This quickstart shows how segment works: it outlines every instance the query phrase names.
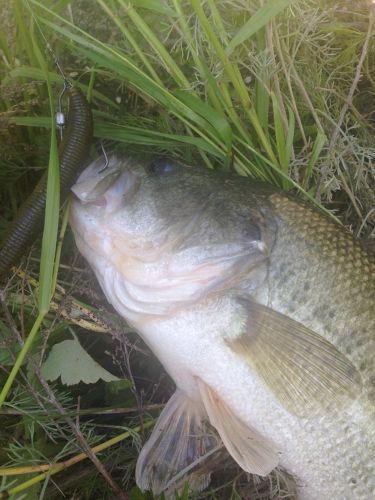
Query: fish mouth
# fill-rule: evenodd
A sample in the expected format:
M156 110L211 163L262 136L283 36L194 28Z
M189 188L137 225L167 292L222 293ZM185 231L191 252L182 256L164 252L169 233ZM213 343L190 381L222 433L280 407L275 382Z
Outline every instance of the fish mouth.
M111 157L106 167L104 163L104 159L100 158L89 165L82 173L75 184L71 189L77 199L82 205L101 208L104 208L106 213L111 212L120 207L125 200L128 201L131 196L137 189L140 181L137 175L128 168L125 164L115 157Z
M115 157L111 157L106 166L104 158L99 158L90 164L81 174L74 185L71 189L77 199L84 203L96 202L119 177L122 172L122 165Z

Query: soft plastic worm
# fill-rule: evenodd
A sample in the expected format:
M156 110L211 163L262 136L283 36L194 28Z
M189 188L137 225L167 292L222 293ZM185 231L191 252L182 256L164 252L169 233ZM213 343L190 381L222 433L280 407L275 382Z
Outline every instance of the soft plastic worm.
M87 160L93 133L93 124L91 108L81 90L72 86L68 91L69 101L69 110L67 124L67 128L59 149L61 200L63 202L76 179L78 173ZM31 194L21 206L15 220L10 226L0 247L0 276L8 272L11 267L16 264L31 245L41 228L43 223L46 200L47 173L45 173Z

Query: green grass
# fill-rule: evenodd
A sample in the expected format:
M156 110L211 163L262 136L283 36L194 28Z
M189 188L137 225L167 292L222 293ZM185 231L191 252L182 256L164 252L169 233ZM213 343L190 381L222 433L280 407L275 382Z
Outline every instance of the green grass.
M374 41L369 36L369 8L365 2L301 0L265 1L225 0L221 2L188 0L157 1L93 0L66 1L0 0L3 31L0 36L0 64L2 93L0 104L2 157L0 161L0 236L35 182L39 171L49 165L48 198L44 232L21 267L28 273L12 274L2 290L3 312L0 322L0 387L0 420L1 465L24 466L61 462L80 453L76 439L34 367L41 365L52 345L77 334L84 347L109 370L130 380L130 386L114 388L102 382L87 387L82 384L68 388L54 382L53 392L68 415L81 415L84 439L91 446L122 434L126 428L133 429L131 439L103 451L99 459L112 470L115 481L129 491L134 486L133 471L142 432L133 430L154 419L158 411L139 412L140 394L134 388L134 378L141 381L145 404L164 400L171 384L163 379L163 371L135 349L148 350L136 339L118 334L128 327L112 316L81 259L76 261L64 211L62 229L58 229L59 215L57 153L53 116L63 79L45 45L44 36L70 78L86 92L94 109L95 137L119 148L171 156L210 168L229 170L264 181L313 201L364 238L374 233L375 152L374 127ZM112 498L108 483L88 460L53 475L55 481L68 485L69 495L78 488L82 498ZM225 482L217 481L201 498L237 498L245 486L261 499L264 485L255 478L248 485L239 471L229 467ZM5 477L2 487L17 488L31 499L48 497L55 491L48 473L39 483L32 475ZM108 417L86 414L104 402L111 407L116 403L124 412ZM161 389L153 394L154 379L160 380ZM266 489L273 490L278 480L272 477ZM107 332L115 336L115 350ZM144 498L134 491L133 498ZM356 82L358 70L363 77ZM111 349L111 357L102 353ZM362 52L363 66L358 66Z

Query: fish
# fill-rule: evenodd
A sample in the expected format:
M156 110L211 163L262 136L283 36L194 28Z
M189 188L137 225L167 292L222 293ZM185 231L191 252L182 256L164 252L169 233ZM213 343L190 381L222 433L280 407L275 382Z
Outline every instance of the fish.
M98 158L84 171L73 188L70 222L78 249L91 266L108 301L139 334L159 359L176 384L176 390L162 411L151 435L139 455L135 473L138 486L155 494L170 490L179 479L186 478L192 490L200 491L209 485L211 472L193 475L194 466L223 446L244 471L265 477L278 466L295 477L299 499L371 500L375 491L375 256L343 227L314 207L276 188L245 177L222 173L164 158L152 159L112 155L104 171L104 159Z

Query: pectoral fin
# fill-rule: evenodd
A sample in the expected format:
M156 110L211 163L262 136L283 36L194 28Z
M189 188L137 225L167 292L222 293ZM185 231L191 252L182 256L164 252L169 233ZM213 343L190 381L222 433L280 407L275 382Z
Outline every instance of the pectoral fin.
M247 318L246 327L241 335L234 339L227 340L228 345L254 368L273 392L277 399L290 411L300 416L309 416L326 409L332 404L341 404L357 398L361 391L361 379L359 373L349 359L338 351L332 344L316 333L298 322L265 306L249 301L240 299L246 312Z
M139 456L136 467L136 483L143 490L151 490L156 495L168 489L172 491L183 483L184 477L189 483L189 487L195 491L200 491L208 485L210 480L210 470L206 471L202 474L196 470L202 463L207 458L222 447L222 443L213 428L207 424L207 417L203 404L190 399L178 389L168 402L160 415L157 423L149 439L144 446Z
M216 393L209 385L198 379L198 383L202 399L211 423L217 430L227 450L236 461L245 471L264 476L271 472L278 465L279 459L275 446L259 433L259 432L247 425L234 414L228 406Z

